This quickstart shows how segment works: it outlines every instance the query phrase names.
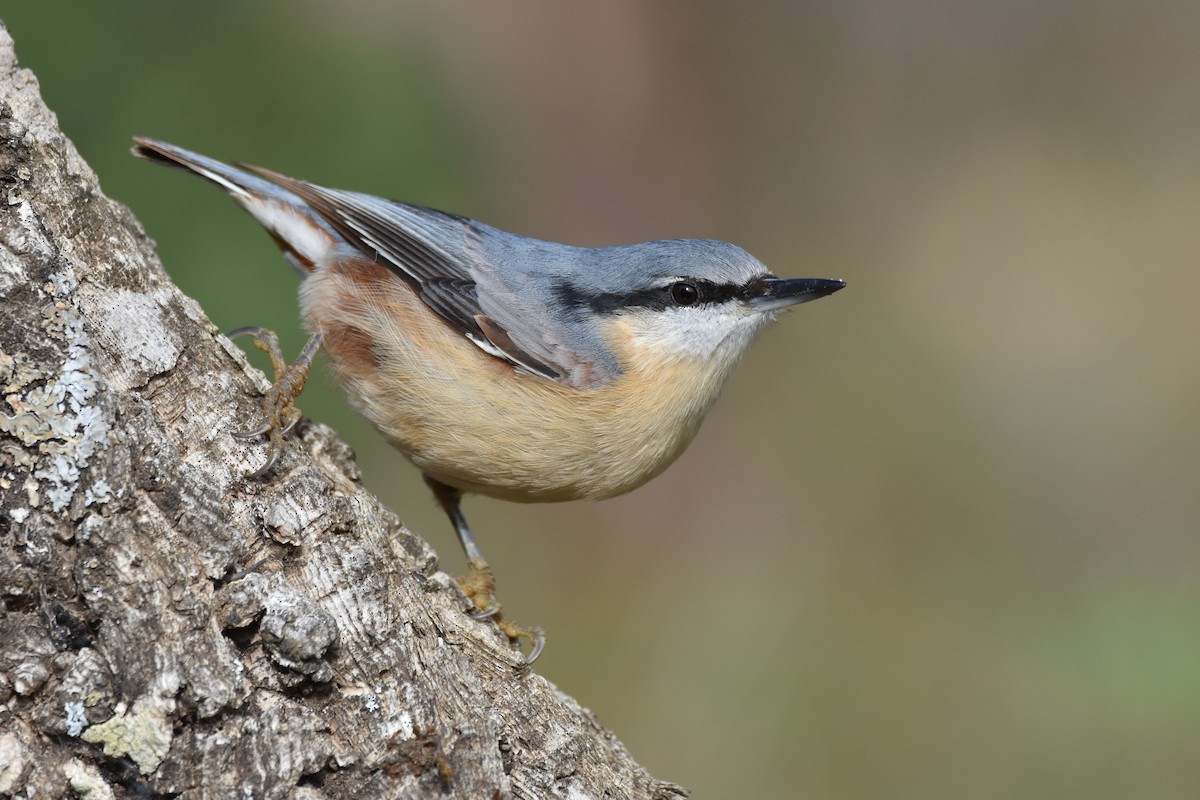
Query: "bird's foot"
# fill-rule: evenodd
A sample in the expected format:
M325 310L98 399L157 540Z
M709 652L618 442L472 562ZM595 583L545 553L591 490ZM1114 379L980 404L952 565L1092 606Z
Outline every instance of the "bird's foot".
M257 478L266 474L278 461L284 450L284 438L302 418L302 412L295 406L295 400L304 388L314 359L322 340L321 333L311 336L295 362L288 364L284 356L277 336L273 331L258 327L246 327L230 332L228 337L252 336L255 347L267 353L271 359L275 381L263 397L264 423L257 428L232 434L238 439L252 439L264 435L268 436L267 460L260 468L248 474L248 478Z
M545 645L545 633L540 627L529 627L520 625L511 619L503 617L500 605L495 595L495 581L493 571L487 563L478 559L468 559L468 572L457 580L462 590L475 609L470 615L477 620L492 619L513 646L519 648L523 641L529 645L529 651L525 659L526 666L532 664L541 654Z

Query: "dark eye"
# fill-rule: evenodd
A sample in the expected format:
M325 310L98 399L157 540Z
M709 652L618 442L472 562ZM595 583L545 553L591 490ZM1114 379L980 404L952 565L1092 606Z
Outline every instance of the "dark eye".
M695 284L683 281L672 283L670 289L670 293L673 300L678 306L690 306L696 304L700 298L700 294L698 289Z

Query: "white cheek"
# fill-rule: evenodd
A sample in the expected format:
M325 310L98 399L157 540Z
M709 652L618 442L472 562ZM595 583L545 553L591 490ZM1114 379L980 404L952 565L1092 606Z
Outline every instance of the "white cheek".
M645 314L634 324L635 344L660 356L673 355L679 358L736 362L752 342L764 325L770 321L770 316L752 312L739 305L726 308L673 308Z

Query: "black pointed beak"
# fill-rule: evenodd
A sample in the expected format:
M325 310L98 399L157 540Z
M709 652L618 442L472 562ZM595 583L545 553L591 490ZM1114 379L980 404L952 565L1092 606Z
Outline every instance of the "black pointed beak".
M795 279L765 278L758 283L758 290L750 300L750 305L758 310L776 310L825 297L845 287L845 281L833 279L813 279L801 278Z

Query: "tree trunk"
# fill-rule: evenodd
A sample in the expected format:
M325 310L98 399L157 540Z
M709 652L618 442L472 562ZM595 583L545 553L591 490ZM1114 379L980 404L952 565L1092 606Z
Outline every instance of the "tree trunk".
M652 779L586 710L526 667L492 623L469 618L467 602L429 547L360 486L350 451L325 426L304 422L293 432L283 461L266 481L243 477L263 459L263 443L236 440L230 433L252 425L266 381L163 272L150 241L127 209L107 198L40 98L34 75L17 67L10 36L0 26L0 379L4 398L0 430L0 796L30 796L229 798L540 797L671 798L687 794L682 788Z

